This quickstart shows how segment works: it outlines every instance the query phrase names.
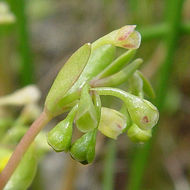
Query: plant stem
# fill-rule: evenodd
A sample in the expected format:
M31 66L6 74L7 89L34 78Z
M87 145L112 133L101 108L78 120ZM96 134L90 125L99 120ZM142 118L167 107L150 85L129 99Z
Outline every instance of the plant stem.
M25 0L15 0L13 1L9 0L12 10L16 16L16 26L18 41L18 49L20 56L21 61L20 62L20 81L22 86L28 85L29 84L33 82L34 76L34 70L32 60L31 50L30 46L28 29L28 25L27 16L25 12L25 9L27 1Z
M170 0L166 3L169 5L167 11L166 9L168 16L167 20L168 26L168 32L166 36L166 45L167 49L166 56L164 62L161 67L159 75L159 85L157 91L156 105L161 112L164 104L164 101L169 83L168 83L171 72L174 57L175 49L177 44L177 40L179 35L180 29L180 24L181 14L182 10L183 0ZM136 150L134 161L132 162L130 179L128 185L126 189L131 190L137 190L142 189L141 185L143 177L144 172L153 142L154 139L152 138L149 142L145 143L144 147L141 148ZM153 138L155 136L156 130L154 130L154 133Z
M102 190L113 190L114 188L114 177L115 169L114 165L116 157L116 144L115 140L109 140L107 147L107 152L104 163L104 169L103 182L103 186Z
M23 156L33 141L37 135L42 129L51 119L44 110L39 117L33 123L27 132L23 137L17 146L10 159L8 163L0 175L0 190L2 190L8 181L19 164Z

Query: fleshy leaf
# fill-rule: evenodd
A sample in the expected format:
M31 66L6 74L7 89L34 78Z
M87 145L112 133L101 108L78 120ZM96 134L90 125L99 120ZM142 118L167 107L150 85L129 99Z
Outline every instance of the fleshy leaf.
M114 46L108 44L106 45L100 46L99 48L91 52L91 55L87 64L84 70L78 80L73 86L69 92L69 93L73 93L74 92L83 86L86 82L91 80L91 79L97 75L111 63L115 57L116 49Z
M129 50L124 53L117 58L109 65L96 77L98 79L106 77L111 75L117 72L121 69L122 69L124 65L128 64L134 56L136 52L136 50L132 49L133 50Z
M102 86L117 86L123 83L129 79L138 68L139 68L143 61L141 61L143 60L139 58L135 60L120 71L112 75L105 78L99 79L95 81L93 81L92 85L97 87Z
M89 59L91 51L91 45L89 44L85 44L74 53L64 65L58 74L47 96L45 103L45 107L50 114L54 116L58 115L58 114L62 113L62 107L60 107L58 103L64 96L68 91L74 84L78 79L80 75L84 69Z
M101 117L98 129L101 133L108 137L113 139L117 139L117 138L123 131L126 127L127 122L126 121L126 117L121 113L115 110L108 108L103 107L101 110Z
M128 136L131 140L131 141L136 142L145 142L149 140L152 136L152 132L151 128L150 130L143 130L139 128L136 124L133 124L128 130L127 134Z

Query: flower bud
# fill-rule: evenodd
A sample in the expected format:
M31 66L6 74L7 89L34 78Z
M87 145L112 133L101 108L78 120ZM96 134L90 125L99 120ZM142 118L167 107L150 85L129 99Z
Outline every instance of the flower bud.
M147 130L143 130L139 128L136 124L132 124L128 130L127 134L130 139L132 140L130 141L137 142L145 142L149 140L152 136L152 131L151 129Z
M47 138L48 143L54 150L58 152L63 151L68 151L68 150L70 147L72 138L73 124L74 117L78 106L77 106L73 108L73 109L64 120L60 122L48 133Z
M92 44L92 48L93 50L97 48L102 45L107 44L112 44L112 45L128 49L135 49L139 48L141 41L141 35L136 30L135 32L136 25L127 25L106 35L96 41Z
M123 131L126 127L126 117L121 113L115 110L108 108L103 107L101 110L101 117L98 129L99 129L100 132L106 136L113 139L117 139L117 138Z
M83 164L87 164L91 163L94 159L95 157L95 153L96 137L97 129L93 129L95 130L89 132L85 134L74 142L75 143L71 146L70 153L72 158L78 161Z
M147 130L152 128L157 124L159 117L159 113L157 109L153 104L148 101L144 99L138 98L138 97L133 95L129 95L129 97L127 101L126 100L127 104L126 105L132 120L138 127L144 130Z
M92 98L90 94L89 93L89 86L87 85L85 85L82 90L81 95L80 101L79 103L79 107L76 116L76 125L79 130L83 132L87 132L97 127L98 123L97 111L96 110L95 106L94 106Z

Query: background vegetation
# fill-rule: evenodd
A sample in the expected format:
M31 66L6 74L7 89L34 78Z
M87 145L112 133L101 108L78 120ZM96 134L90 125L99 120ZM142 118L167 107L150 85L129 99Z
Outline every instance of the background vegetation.
M83 166L70 159L68 155L61 153L57 154L52 151L41 160L37 175L30 189L41 190L61 189L66 190L74 189L81 190L96 189L110 190L115 189L126 190L186 190L190 189L190 156L189 152L190 138L190 57L190 0L106 0L71 0L67 1L53 0L7 0L11 11L16 17L14 24L0 24L0 96L10 93L23 86L30 84L37 84L42 93L42 102L57 72L72 52L86 42L90 42L107 33L126 24L135 24L142 35L142 43L137 53L137 57L142 57L145 62L141 70L152 82L155 88L157 97L154 102L160 110L161 115L160 122L155 130L152 140L144 145L132 143L125 135L121 135L117 142L99 136L96 159L94 163L87 166ZM117 102L110 100L105 100L105 104L113 104L117 109ZM10 112L8 107L5 114L17 115L17 110Z

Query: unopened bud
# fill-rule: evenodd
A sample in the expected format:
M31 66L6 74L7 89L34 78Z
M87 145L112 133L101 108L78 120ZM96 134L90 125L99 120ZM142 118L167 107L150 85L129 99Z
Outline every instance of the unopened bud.
M76 141L72 146L70 150L70 155L71 153L72 158L78 161L83 164L87 164L91 163L94 159L95 157L95 153L96 137L97 129L94 129L94 130L87 133L83 135L83 136L76 140Z
M157 109L153 104L148 101L144 99L139 98L136 96L130 95L130 98L126 101L127 103L127 108L131 117L132 121L141 128L141 129L146 130L153 128L157 123L159 118L159 113Z
M47 138L48 143L54 150L58 152L63 151L68 151L68 150L70 147L72 138L73 126L73 122L77 107L77 106L73 108L73 109L64 120L60 122L48 133Z

